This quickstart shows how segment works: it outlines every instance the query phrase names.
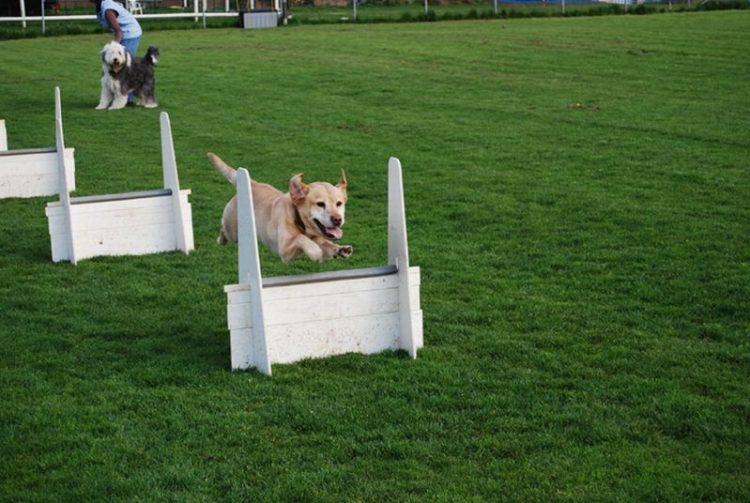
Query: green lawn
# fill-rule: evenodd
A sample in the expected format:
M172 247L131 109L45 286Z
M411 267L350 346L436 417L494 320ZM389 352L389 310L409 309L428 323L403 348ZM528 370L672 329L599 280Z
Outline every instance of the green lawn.
M0 501L27 501L750 501L750 37L750 11L661 15L397 24L299 26L273 30L147 31L141 46L159 45L162 56L157 72L160 108L98 112L99 50L107 34L0 41L0 117L6 120L11 149L53 145L53 86L61 86L67 145L76 147L76 196L157 188L161 182L157 113L170 112L182 187L190 188L196 246L194 253L93 259L75 265L51 263L44 198L0 200ZM412 264L421 266L425 345L414 362L402 354L354 355L275 366L272 380L255 372L230 372L224 285L236 282L236 248L215 245L222 207L234 190L204 159L209 149L279 188L299 170L309 179L336 180L341 166L347 170L350 191L344 242L355 247L352 259L315 265L304 259L286 265L264 252L263 274L278 275L383 264L386 252L386 165L389 155L402 159Z

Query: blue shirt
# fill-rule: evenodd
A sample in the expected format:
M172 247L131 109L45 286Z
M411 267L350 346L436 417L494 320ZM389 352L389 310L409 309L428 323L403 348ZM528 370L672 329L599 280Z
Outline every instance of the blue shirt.
M128 39L140 37L142 33L141 27L135 17L120 4L112 0L103 0L101 4L101 10L97 13L97 17L101 25L105 28L114 31L106 18L106 10L112 10L116 12L118 21L122 31L122 35L123 39Z

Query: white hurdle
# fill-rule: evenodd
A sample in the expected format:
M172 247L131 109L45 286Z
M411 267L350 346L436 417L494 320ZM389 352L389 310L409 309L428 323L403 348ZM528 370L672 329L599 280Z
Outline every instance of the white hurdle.
M233 370L255 368L270 377L272 363L290 363L304 359L325 357L347 353L373 354L387 350L406 350L413 359L423 344L423 326L420 302L420 268L409 266L401 167L399 160L392 157L389 162L388 195L388 266L268 278L261 277L249 174L244 168L240 168L237 175L239 250L239 283L225 286L228 302L227 313L231 350L231 366Z
M55 87L55 122L60 124L60 133L56 135L56 147L8 150L7 135L5 121L0 120L0 199L13 197L24 198L57 195L60 189L60 168L59 163L64 163L65 170L68 183L67 190L75 190L75 165L73 148L65 149L62 134L62 119L60 93L59 87Z
M59 201L48 204L46 210L51 240L53 262L69 261L76 265L78 260L103 255L139 255L169 251L180 250L187 254L194 248L191 207L188 201L189 189L180 190L169 116L164 111L160 115L163 179L163 189L96 196L71 197L65 187L67 182L63 173ZM61 140L62 130L58 121L57 129Z

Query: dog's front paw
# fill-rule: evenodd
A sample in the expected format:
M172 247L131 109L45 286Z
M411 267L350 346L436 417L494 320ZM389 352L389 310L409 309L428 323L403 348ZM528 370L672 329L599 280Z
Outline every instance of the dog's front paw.
M345 246L340 246L337 250L336 255L337 257L348 258L353 254L353 248L350 244Z
M145 109L146 108L154 108L158 107L158 103L153 102L151 103L147 103L143 105Z
M126 94L122 96L118 96L114 98L110 104L109 110L117 110L122 109L126 107L128 103L128 98Z
M101 103L94 108L97 110L103 110L107 108L107 104L105 103Z

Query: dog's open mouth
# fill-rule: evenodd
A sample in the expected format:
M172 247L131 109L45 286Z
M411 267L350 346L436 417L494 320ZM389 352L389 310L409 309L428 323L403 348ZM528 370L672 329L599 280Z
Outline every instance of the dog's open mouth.
M320 230L323 235L330 239L337 240L341 239L343 235L343 230L339 227L328 227L324 226L321 222L314 218L313 220Z

